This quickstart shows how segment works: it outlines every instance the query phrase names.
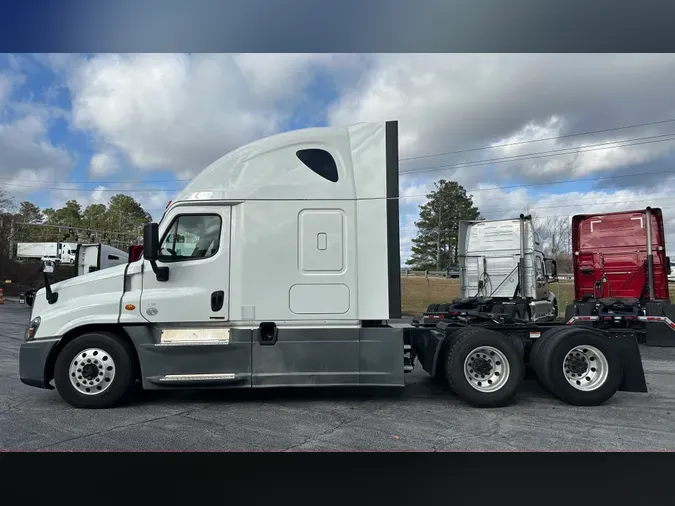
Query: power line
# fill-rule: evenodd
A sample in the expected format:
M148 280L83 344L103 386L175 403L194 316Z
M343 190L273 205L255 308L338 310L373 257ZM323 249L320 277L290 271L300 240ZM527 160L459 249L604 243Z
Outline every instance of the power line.
M416 156L414 157L400 158L399 161L407 161L442 156L494 149L518 145L555 140L574 137L596 134L642 127L675 122L675 119L669 119L660 121L624 126L584 132L556 136L552 137L530 140L513 142L474 148L465 149L441 153Z
M660 175L675 174L675 169L671 169L664 171L658 171L628 174L620 174L590 178L561 180L548 181L544 181L536 183L527 183L481 188L467 189L466 192L476 193L475 192L499 190L523 188L541 186L548 186L562 184L582 182L592 182L597 181L631 177L639 177L653 175ZM427 197L427 194L415 194L390 198L384 197L377 197L362 199L365 200L399 199L398 200ZM153 190L128 190L132 192L144 192ZM163 189L156 189L153 191L168 191ZM52 188L50 189L63 190L65 188ZM117 189L111 189L108 191L121 191ZM42 188L46 190L51 188Z
M646 198L638 200L613 201L609 202L595 203L569 204L565 204L546 206L527 206L528 213L536 213L538 209L554 209L576 207L587 207L591 208L599 206L605 207L607 206L635 204L635 206L642 205L645 207L644 201L648 200L650 203L656 201L673 200L669 196L662 198ZM502 206L496 207L492 206L481 206L480 210L481 214L486 210L494 213L502 211L507 212L511 212L518 207L506 207ZM558 214L549 216L537 214L537 217L561 217L572 216ZM670 206L659 206L660 208L667 209L675 207L675 205ZM400 227L403 229L416 229L417 227L407 226L409 227ZM584 214L589 214L589 212L584 212ZM524 209L524 206L519 209Z
M467 193L472 192L499 190L521 188L539 186L544 186L580 182L588 182L629 177L637 177L651 175L675 174L675 169L671 169L664 171L648 172L633 174L620 174L609 176L570 180L547 181L538 183L527 183L512 185L470 189L465 190ZM415 195L398 196L398 199L417 198L424 197L428 194L419 194Z
M542 152L530 155L522 155L517 159L513 157L504 157L460 164L419 169L400 172L404 174L435 170L442 170L453 168L492 164L507 161L520 161L551 156L560 156L582 152L596 151L618 147L624 147L670 141L674 141L675 137L664 139L659 137L675 136L675 133L657 136L650 136L641 139L653 139L649 141L635 142L628 144L631 140L612 142L612 146L607 146L603 142L601 147L589 145L592 149L581 149L571 153L556 153L561 150L552 150L548 152ZM586 182L615 179L626 177L636 177L649 175L672 174L672 170L667 171L649 172L634 174L623 174L591 178L576 179L574 180L548 181L482 188L470 189L466 192L510 189L571 183L578 182ZM98 189L51 187L42 187L35 190L78 191L95 191L137 193L141 193L161 191L167 193L180 191L181 189L152 188L138 189L130 189L114 188ZM33 188L33 185L20 185L12 183L1 183L6 186ZM426 197L426 195L411 195L400 197L400 199ZM621 142L625 143L615 147ZM636 141L642 138L632 139Z
M553 156L562 156L607 149L612 149L675 140L675 131L666 134L638 137L592 144L583 145L522 154L485 159L446 165L439 165L415 169L401 170L399 174L404 174L478 166L517 161L523 161ZM152 181L144 180L110 181L72 180L28 180L12 179L9 181L21 181L38 183L43 182L71 184L88 184L93 185L126 183L145 184L189 182L191 179L156 180ZM170 189L161 189L153 188L134 190L121 189L71 188L38 188L40 189L63 190L110 191L129 191L133 192L152 191L178 191L182 188ZM665 121L595 131L545 139L540 139L541 141L566 137L587 135L593 133L631 128L648 125L670 122L675 122L675 119ZM494 147L503 147L540 141L527 141L500 145ZM19 185L11 183L2 183L4 185L30 188L34 185ZM458 151L455 153L483 150L488 148L476 148L467 150ZM433 157L439 155L425 155L417 158ZM398 161L410 160L411 158L403 158ZM0 181L9 179L0 177Z
M567 148L531 153L486 159L469 162L463 162L455 164L428 167L424 168L399 171L403 175L414 173L480 166L511 162L523 161L542 158L571 155L576 155L581 153L597 151L663 142L675 141L675 132L657 136L650 136L642 138L628 139L624 141L614 141L607 143Z
M63 225L43 224L33 223L20 222L15 224L18 225L30 226L39 227L44 227L62 229L82 231L103 233L107 234L120 235L138 235L138 233L132 232L115 232L107 230L97 229L92 229L80 227L76 227Z
M503 163L522 161L550 157L573 155L590 152L664 142L675 141L675 132L667 134L607 142L597 144L553 150L480 160L455 164L430 167L400 171L402 175L431 171L446 170L457 168L473 167ZM138 193L159 191L170 192L179 192L183 188L147 188L141 189L107 188L102 189L90 188L40 187L35 190L80 191L123 192ZM31 188L35 185L23 185L12 183L0 183L6 186ZM156 183L160 181L147 181L147 183ZM101 184L98 182L91 182L91 184ZM75 184L73 181L67 184ZM611 178L620 176L611 176Z

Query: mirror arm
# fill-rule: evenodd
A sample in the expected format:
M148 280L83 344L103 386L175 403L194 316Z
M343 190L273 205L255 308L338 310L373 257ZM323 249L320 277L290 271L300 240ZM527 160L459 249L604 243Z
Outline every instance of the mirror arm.
M47 275L47 273L43 271L43 275L45 284L46 298L49 304L53 304L57 302L58 298L58 293L54 292L52 292L50 284Z
M156 276L157 281L164 282L169 280L169 268L165 266L163 267L158 267L155 260L149 260L150 266L151 264L152 269Z

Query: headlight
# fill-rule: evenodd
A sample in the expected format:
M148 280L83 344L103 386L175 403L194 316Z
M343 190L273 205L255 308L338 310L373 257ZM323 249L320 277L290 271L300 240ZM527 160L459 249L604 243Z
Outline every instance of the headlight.
M31 321L25 333L25 341L30 341L34 339L38 328L41 322L41 318L38 316Z

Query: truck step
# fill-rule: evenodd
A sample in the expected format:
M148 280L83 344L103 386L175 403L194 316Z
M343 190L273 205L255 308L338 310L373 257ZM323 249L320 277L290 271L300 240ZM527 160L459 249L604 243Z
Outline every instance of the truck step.
M234 373L218 373L214 374L170 374L159 376L148 377L147 380L156 385L168 386L187 385L219 385L236 383L246 380L245 375L239 377Z

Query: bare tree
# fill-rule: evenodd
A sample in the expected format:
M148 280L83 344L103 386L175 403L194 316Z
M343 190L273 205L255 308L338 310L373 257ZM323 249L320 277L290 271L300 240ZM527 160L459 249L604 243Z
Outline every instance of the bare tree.
M525 213L530 215L534 226L542 241L544 252L547 256L556 260L559 272L571 272L572 268L571 247L571 216L554 216L540 217L535 213L526 208Z

